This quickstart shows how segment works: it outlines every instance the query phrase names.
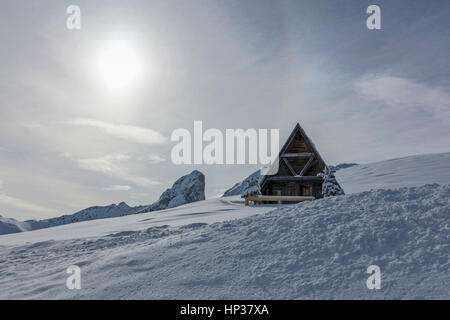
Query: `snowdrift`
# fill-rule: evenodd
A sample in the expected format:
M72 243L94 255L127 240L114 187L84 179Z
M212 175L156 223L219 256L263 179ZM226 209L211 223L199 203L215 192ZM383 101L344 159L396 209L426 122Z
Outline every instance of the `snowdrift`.
M266 213L226 222L196 223L178 227L156 226L140 231L125 231L98 238L43 242L26 245L0 247L0 253L3 259L0 263L0 298L71 298L188 299L193 298L216 299L389 299L450 298L449 258L450 254L450 186L433 184L419 187L407 187L394 190L379 190L323 199L312 202L281 207ZM66 267L73 264L80 266L82 271L81 290L66 290ZM381 268L381 290L366 289L367 267L374 264Z

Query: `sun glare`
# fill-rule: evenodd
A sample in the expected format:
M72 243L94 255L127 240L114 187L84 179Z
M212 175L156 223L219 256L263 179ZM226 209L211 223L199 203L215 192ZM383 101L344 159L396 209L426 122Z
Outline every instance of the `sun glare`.
M130 46L123 44L115 44L107 47L100 53L98 63L101 78L110 89L115 90L122 90L129 87L136 82L141 68L136 50Z

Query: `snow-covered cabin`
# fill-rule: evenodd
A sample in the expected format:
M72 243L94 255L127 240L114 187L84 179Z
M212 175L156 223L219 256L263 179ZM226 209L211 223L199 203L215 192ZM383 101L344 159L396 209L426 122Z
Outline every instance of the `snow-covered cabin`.
M280 150L277 162L270 168L269 172L277 174L263 176L260 183L262 195L301 196L312 196L316 198L322 198L322 185L324 180L322 176L317 175L325 170L326 165L313 143L301 127L298 122L287 140ZM278 173L275 167L279 162Z

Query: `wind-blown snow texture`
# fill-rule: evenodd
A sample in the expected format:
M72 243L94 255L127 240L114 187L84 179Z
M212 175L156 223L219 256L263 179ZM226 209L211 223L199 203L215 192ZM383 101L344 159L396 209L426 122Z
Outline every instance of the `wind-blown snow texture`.
M141 231L122 232L101 238L43 242L20 246L0 248L2 259L0 263L0 298L134 298L157 299L163 298L274 299L329 299L344 298L357 299L450 298L449 256L450 252L450 186L437 184L394 190L380 190L330 198L279 208L267 213L227 222L214 223L210 225L198 223L178 227L160 226ZM72 264L80 265L82 272L81 290L66 290L66 268ZM382 275L381 290L366 289L367 267L373 264L380 266Z

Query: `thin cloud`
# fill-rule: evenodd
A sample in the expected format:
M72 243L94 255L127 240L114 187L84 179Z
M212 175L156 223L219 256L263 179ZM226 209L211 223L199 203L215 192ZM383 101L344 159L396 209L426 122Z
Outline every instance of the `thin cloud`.
M101 157L95 158L80 159L76 160L80 168L91 171L104 173L109 174L113 174L121 169L116 165L116 162L125 161L132 159L129 155L117 153L117 154L106 155Z
M96 128L105 133L114 137L132 142L145 145L156 145L163 144L167 139L160 133L154 130L142 127L134 126L130 125L116 124L106 122L94 119L86 118L76 118L69 121L69 123L75 125L88 126Z
M355 83L355 90L364 98L368 100L381 102L393 107L405 109L413 107L423 109L424 111L432 113L443 121L450 122L450 95L444 90L416 82L408 79L386 75L383 75L374 77L361 79Z
M70 154L65 153L61 155L69 158L77 163L79 168L90 171L100 173L119 179L130 182L138 186L145 187L151 187L161 185L160 181L149 179L144 177L131 174L121 166L120 167L119 163L127 161L133 160L133 157L129 155L120 153L111 154L95 158L76 159Z
M148 161L151 163L155 164L165 162L166 160L163 156L157 153L153 153L147 156L142 156L138 158L138 160L143 161Z
M13 207L18 209L36 212L43 213L48 213L49 211L48 209L39 205L30 202L25 200L10 196L4 193L3 188L3 181L0 180L0 203L3 205Z
M113 185L103 188L104 190L109 191L127 191L131 190L131 187L127 185Z

